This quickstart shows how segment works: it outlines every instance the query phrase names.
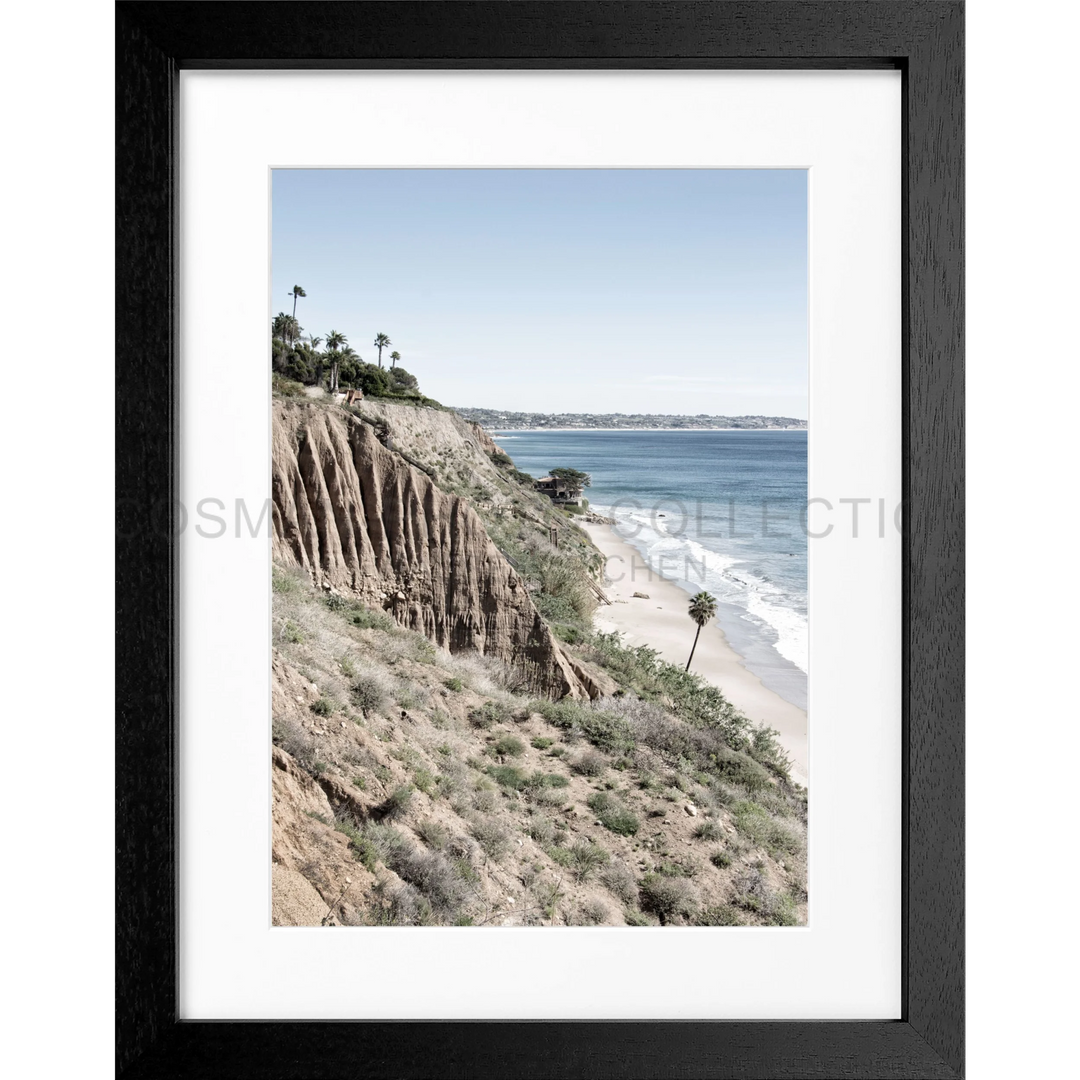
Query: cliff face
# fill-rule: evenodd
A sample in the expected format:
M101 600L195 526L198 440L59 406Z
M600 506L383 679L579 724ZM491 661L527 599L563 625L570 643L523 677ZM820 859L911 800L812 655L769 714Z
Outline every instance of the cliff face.
M538 613L521 579L488 537L482 521L465 499L439 489L429 476L380 444L371 427L342 410L276 401L273 419L273 558L279 563L304 567L315 583L350 593L453 652L469 649L498 657L519 669L533 690L553 697L598 697L614 688L604 676L592 675L566 655Z

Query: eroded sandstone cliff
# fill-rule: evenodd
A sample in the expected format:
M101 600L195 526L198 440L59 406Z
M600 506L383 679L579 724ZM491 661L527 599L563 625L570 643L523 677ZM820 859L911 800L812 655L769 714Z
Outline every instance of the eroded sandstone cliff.
M342 409L302 403L275 401L273 419L273 554L275 561L304 568L318 586L348 593L393 615L397 621L453 652L473 650L505 660L518 668L532 690L554 697L596 697L614 688L607 677L591 673L565 653L534 606L523 581L491 541L479 516L464 498L441 490L428 475L382 445L373 428Z

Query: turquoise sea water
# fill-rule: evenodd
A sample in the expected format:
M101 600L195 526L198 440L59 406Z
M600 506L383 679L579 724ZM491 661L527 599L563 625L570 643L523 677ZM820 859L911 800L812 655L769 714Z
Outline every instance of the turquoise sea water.
M806 708L807 634L807 541L801 518L807 499L807 433L803 431L518 431L493 435L519 469L539 477L555 467L567 466L591 473L592 486L585 492L593 509L615 519L617 533L640 552L645 563L692 594L705 589L718 599L718 620L732 646L766 685L800 708ZM637 569L646 592L648 570Z

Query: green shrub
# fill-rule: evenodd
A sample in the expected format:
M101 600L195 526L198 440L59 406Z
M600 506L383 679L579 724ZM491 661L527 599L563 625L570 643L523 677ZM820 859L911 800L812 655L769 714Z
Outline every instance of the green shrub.
M350 607L351 615L351 623L355 626L362 629L373 629L386 632L394 629L397 625L392 617L382 612L366 608L353 603Z
M554 921L558 906L564 896L564 892L560 883L556 881L544 881L535 885L533 891L545 915L549 920Z
M715 841L721 838L723 832L718 825L712 821L706 821L699 824L694 831L694 837L698 839L709 841Z
M279 570L276 566L272 570L272 592L280 594L289 594L295 592L299 586L296 577Z
M554 738L539 736L531 738L530 742L532 747L539 750L545 750L551 747L555 742Z
M571 864L575 878L580 884L587 881L596 870L610 862L610 854L602 847L586 842L579 842L570 849L571 859Z
M474 884L480 881L480 874L465 857L458 857L452 860L458 875L463 881Z
M722 806L729 806L736 802L738 798L737 793L731 788L725 784L717 780L711 780L708 788L718 804Z
M591 655L621 682L648 700L660 700L681 719L696 727L710 729L720 734L732 749L752 751L763 760L782 767L782 763L774 759L778 744L767 736L762 736L754 747L754 729L749 719L731 704L720 690L698 675L661 659L657 650L644 646L631 647L624 645L618 632L594 634L591 644Z
M495 810L498 800L494 791L478 791L473 794L471 802L468 806L455 808L459 814L467 814L469 809L487 814Z
M797 909L793 899L788 894L779 894L775 898L773 907L768 914L768 918L771 925L780 926L794 926L798 925Z
M295 381L274 373L272 376L272 391L273 395L286 398L300 398L304 397L304 388L303 383Z
M402 852L410 848L410 841L400 830L391 825L372 823L367 823L359 830L347 819L335 822L335 827L349 837L351 846L357 856L369 870L374 870L376 863L381 861L393 868L393 864L399 859Z
M609 915L608 907L602 901L595 899L590 899L581 904L579 915L580 925L601 925L605 923Z
M620 716L584 705L567 698L557 702L539 700L531 703L530 708L556 727L581 735L600 749L615 753L633 749L635 740L628 724Z
M797 925L797 909L792 895L775 893L770 889L760 869L752 867L739 874L734 883L734 893L731 903L744 910L756 914L770 925L785 926Z
M692 877L696 875L699 867L691 860L663 859L656 867L656 872L662 876L669 877Z
M549 858L558 865L568 869L573 864L574 858L570 849L560 846L554 845L544 849Z
M772 787L772 783L769 772L759 763L745 753L720 749L710 755L710 763L715 774L727 782L741 786L752 794L760 790Z
M594 812L603 826L615 833L621 835L636 835L640 827L640 822L636 815L625 808L606 792L598 792L589 798L588 805Z
M419 636L414 639L414 657L417 662L430 665L435 664L437 657L437 649L431 642L424 638Z
M651 912L659 918L663 926L673 919L691 914L694 908L694 898L692 890L685 879L666 877L655 873L645 874L639 886L640 905L642 910Z
M731 866L732 862L732 857L725 851L719 850L710 855L710 862L715 866L719 868L726 868Z
M521 790L526 786L527 778L525 773L514 765L493 765L484 770L491 776L503 787L513 790Z
M553 842L555 830L551 822L545 817L537 816L530 821L526 831L530 838L542 845L549 845Z
M363 391L366 397L383 397L388 395L392 392L391 383L387 371L377 365L364 362L350 361L348 368L342 364L341 377L344 384Z
M470 711L468 719L472 726L482 729L490 729L494 724L506 722L511 719L510 710L502 703L490 700L481 706Z
M644 913L635 908L629 908L624 911L624 920L628 926L649 926L654 924Z
M421 685L410 680L401 680L396 691L396 701L401 708L407 710L416 710L425 708L430 702L428 695Z
M381 806L381 813L383 817L392 819L405 815L413 799L414 789L411 784L397 786Z
M702 909L695 914L692 920L694 926L738 926L745 925L745 921L735 906L730 904L719 904Z
M337 707L335 703L332 699L322 696L310 706L312 712L316 715L322 717L328 717L334 713Z
M732 810L735 826L739 833L755 843L764 847L775 857L798 854L804 849L804 839L794 826L775 818L764 808L752 801L740 801L733 806Z
M634 904L637 899L637 887L632 874L624 864L617 862L613 862L605 866L600 872L600 883L625 904Z
M463 783L461 777L455 774L441 773L436 778L436 782L437 792L439 796L448 800L452 800L462 792Z
M425 819L416 826L416 832L427 845L436 850L442 850L448 842L448 833L445 827L431 819Z
M525 751L525 744L521 739L513 735L503 735L493 743L491 749L498 757L519 756Z
M350 691L351 700L361 711L365 717L375 713L380 713L385 710L388 700L387 692L381 680L374 676L364 675L355 680Z
M403 880L418 890L434 911L443 917L454 915L467 894L463 880L454 863L437 852L419 848L407 843L393 849L385 861Z
M436 777L427 769L420 767L415 770L413 776L413 782L416 788L425 794L430 796L436 788Z
M572 765L574 771L584 776L597 777L603 774L606 769L608 763L606 758L595 751L590 750L581 755Z
M490 858L499 859L509 850L511 838L509 833L495 820L491 818L478 818L470 825L470 832L477 841L481 848Z
M525 785L528 789L533 790L544 788L563 788L569 785L569 778L559 774L534 771L526 780Z
M461 692L463 689L463 684L461 679L457 677L451 677L445 681L446 688L455 692Z
M546 786L536 788L529 788L528 793L529 800L534 806L556 809L562 809L567 804L567 795L565 791L557 790ZM562 827L562 821L557 824Z

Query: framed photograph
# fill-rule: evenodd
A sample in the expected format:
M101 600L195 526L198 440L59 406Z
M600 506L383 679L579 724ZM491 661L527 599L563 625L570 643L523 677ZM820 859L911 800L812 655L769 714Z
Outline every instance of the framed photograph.
M118 486L117 1068L122 1076L954 1076L963 1073L962 3L540 3L117 4Z

